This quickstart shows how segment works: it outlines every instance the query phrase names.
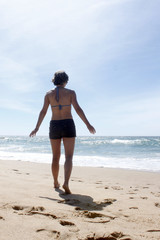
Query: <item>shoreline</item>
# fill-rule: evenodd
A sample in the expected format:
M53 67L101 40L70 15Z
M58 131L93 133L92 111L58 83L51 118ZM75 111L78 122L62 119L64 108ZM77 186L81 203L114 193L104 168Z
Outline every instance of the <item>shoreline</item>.
M149 240L151 239L158 240L160 232L160 180L160 173L121 169L89 167L78 167L74 166L70 181L70 188L73 194L65 195L62 188L56 191L53 188L53 182L51 172L50 164L19 161L14 161L0 160L0 232L1 240L21 239L26 240L31 240L40 239L47 240L51 239L68 240L83 240L103 238L111 237L116 240L122 240L126 239L135 240ZM61 164L60 169L59 180L62 187L64 177L63 174L63 167Z
M118 167L114 167L102 166L84 166L74 165L74 159L73 162L73 167L88 168L101 168L110 169L131 171L145 172L154 173L158 173L156 174L160 173L160 170L152 170L140 169L126 168L120 167L122 168ZM47 164L51 165L52 161L48 162L39 162L35 161L23 160L8 160L4 159L4 160L0 158L0 161L13 162L22 162L26 163L27 162L29 163L44 164L46 165ZM60 166L63 166L64 164L63 165L60 161Z
M73 159L74 166L102 167L118 169L134 170L139 171L160 172L160 160L159 162L160 150L159 148L160 144L160 137L145 137L147 138L139 137L100 137L94 136L86 137L77 137ZM43 137L37 136L36 138L22 137L18 137L14 136L12 137L6 137L0 141L1 143L0 159L11 160L17 161L15 160L29 161L43 163L51 163L52 159L52 153L51 148L48 137ZM65 159L64 152L64 148L62 145L62 152L60 162L60 164L64 164Z

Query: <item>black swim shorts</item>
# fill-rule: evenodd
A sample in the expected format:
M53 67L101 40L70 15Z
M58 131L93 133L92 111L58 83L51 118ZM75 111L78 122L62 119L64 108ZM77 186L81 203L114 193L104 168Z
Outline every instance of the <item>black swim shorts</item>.
M76 137L76 132L75 125L73 119L65 119L63 120L52 120L50 121L49 136L50 139L56 139L67 138Z

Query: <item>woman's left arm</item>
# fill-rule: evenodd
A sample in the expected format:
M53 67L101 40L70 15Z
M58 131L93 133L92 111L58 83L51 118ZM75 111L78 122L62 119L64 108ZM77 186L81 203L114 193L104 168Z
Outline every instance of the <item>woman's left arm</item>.
M35 128L30 134L29 136L32 137L36 135L37 131L38 131L41 124L47 112L49 105L49 100L48 95L47 93L44 99L44 104L42 109L39 114L38 120Z

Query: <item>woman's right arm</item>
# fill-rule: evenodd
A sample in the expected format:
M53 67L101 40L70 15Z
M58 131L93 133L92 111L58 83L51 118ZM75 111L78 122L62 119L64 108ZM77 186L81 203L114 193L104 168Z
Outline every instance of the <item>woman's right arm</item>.
M82 109L79 105L77 99L76 94L73 90L72 92L72 96L71 100L72 98L71 102L76 112L82 120L86 125L88 129L90 132L90 133L94 134L96 132L94 128L89 122L84 113Z
M38 131L41 124L46 114L48 109L49 103L48 95L46 93L46 95L44 99L44 103L42 108L39 114L38 120L35 128L30 134L29 136L32 137L36 135L37 131Z

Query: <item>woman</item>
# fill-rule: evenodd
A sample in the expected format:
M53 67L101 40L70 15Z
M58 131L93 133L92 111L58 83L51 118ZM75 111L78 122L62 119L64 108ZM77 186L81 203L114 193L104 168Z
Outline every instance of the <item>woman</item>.
M63 140L64 147L65 153L65 159L64 170L65 178L63 186L64 189L67 194L70 194L71 192L69 188L69 181L72 169L72 161L74 149L76 133L74 122L72 118L71 109L71 104L79 116L83 121L86 125L90 133L94 134L95 130L93 126L91 126L84 113L77 101L75 92L69 89L66 89L65 87L68 81L68 75L63 71L59 71L54 74L54 77L52 81L56 87L55 89L48 92L47 93L44 99L44 104L42 109L40 112L38 120L35 129L31 132L30 137L35 136L45 116L48 109L49 105L51 105L52 113L52 118L50 122L50 128L49 133L50 141L52 149L53 156L52 167L52 171L54 182L54 187L59 188L58 176L59 172L59 164L61 148L61 140Z

